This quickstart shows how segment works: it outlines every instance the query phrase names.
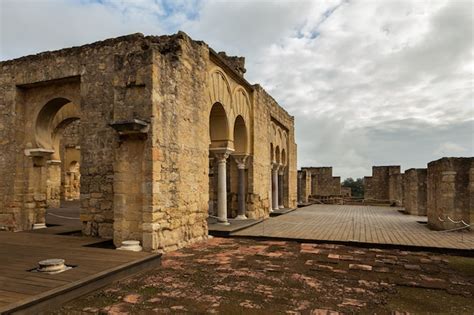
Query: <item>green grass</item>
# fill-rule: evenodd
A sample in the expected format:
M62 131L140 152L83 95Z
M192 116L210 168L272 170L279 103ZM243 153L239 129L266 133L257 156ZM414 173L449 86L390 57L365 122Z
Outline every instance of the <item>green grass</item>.
M474 314L474 304L472 299L457 295L452 295L443 290L435 290L405 287L397 287L398 294L393 295L388 301L387 308L391 310L406 311L415 314Z
M451 256L453 257L449 257L449 266L454 269L468 276L473 277L474 277L474 258L463 257L457 256Z

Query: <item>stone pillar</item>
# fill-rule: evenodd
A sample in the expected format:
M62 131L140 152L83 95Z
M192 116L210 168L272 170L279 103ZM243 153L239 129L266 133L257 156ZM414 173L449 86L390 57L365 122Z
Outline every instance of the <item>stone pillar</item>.
M279 192L278 183L278 172L279 164L275 163L273 163L272 166L272 210L277 210L279 209L278 202L279 201L278 196L278 190Z
M48 207L53 208L60 208L61 192L61 160L49 160L46 162L47 168L47 189L46 193L47 203Z
M299 203L303 203L302 198L303 200L302 194L303 196L302 185L303 175L302 171L298 171L297 174L297 202Z
M24 154L30 157L32 162L29 167L28 186L27 208L32 209L33 211L32 216L28 221L28 225L33 224L27 228L31 228L35 229L46 228L46 217L45 219L47 204L46 192L47 182L47 174L46 161L50 159L52 153L55 151L41 148L35 148L33 149L26 149Z
M243 220L247 219L246 215L246 211L245 188L245 174L246 162L247 156L234 156L234 158L237 164L238 172L238 210L237 217L234 219Z
M227 159L232 151L227 148L223 149L217 149L212 151L215 155L218 166L218 170L217 174L218 178L217 191L217 202L218 224L226 225L230 224L227 219L227 182L226 167Z
M284 182L283 184L284 178L284 168L281 164L279 167L278 174L278 207L279 209L283 209L284 207L283 197L284 193Z

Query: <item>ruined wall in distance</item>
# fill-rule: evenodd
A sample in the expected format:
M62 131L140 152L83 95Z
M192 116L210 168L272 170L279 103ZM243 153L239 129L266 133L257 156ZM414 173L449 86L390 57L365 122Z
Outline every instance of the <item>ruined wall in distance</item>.
M416 169L412 168L405 171L403 178L403 206L405 207L405 211L409 214L422 216L426 215L427 197L427 169Z

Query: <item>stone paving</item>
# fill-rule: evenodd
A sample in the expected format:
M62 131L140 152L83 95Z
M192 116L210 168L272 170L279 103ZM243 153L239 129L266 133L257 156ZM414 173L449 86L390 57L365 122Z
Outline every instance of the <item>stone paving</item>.
M402 208L374 206L330 205L312 205L307 207L300 208L292 212L263 222L232 234L240 236L259 236L289 239L299 239L383 244L470 250L474 250L474 232L458 231L451 232L435 231L430 230L427 225L419 222L426 222L427 218L423 216L406 215L399 212Z
M474 310L473 296L474 292L474 259L452 256L436 255L425 252L410 252L395 250L369 249L330 244L300 244L296 242L214 238L190 247L164 255L161 268L133 277L66 305L55 313L60 314L89 313L93 314L162 313L276 314L332 314L351 313L404 314L414 312L431 312L461 314L472 314Z

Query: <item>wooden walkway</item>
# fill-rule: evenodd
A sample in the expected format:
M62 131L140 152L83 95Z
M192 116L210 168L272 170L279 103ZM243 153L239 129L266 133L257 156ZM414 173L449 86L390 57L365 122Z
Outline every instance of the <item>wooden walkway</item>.
M426 221L427 217L406 215L399 212L400 208L365 206L333 205L314 205L300 208L288 214L266 220L256 225L231 234L239 236L271 237L293 239L370 243L413 246L470 250L474 249L474 232L442 232L429 230L426 224L421 224L416 221Z
M85 245L95 244L105 240L96 238L58 235L45 233L48 229L42 229L41 233L29 232L14 233L10 232L0 232L0 314L11 310L13 306L19 306L31 303L35 304L36 299L45 299L49 294L58 295L63 288L70 289L80 287L82 282L92 283L97 275L99 279L105 278L108 273L112 274L120 272L123 277L124 267L131 266L136 270L137 262L149 262L151 257L156 257L159 265L159 255L142 252L119 251L111 249L92 247L85 247ZM51 275L28 271L37 267L37 262L51 258L60 258L65 259L67 265L73 265L77 267L58 274ZM64 302L60 297L59 302ZM70 299L76 296L70 295Z

